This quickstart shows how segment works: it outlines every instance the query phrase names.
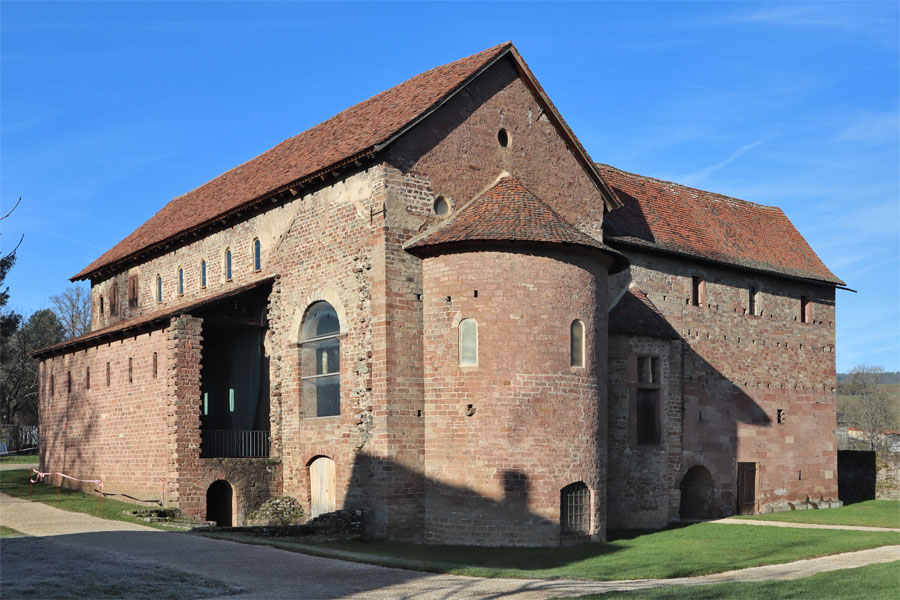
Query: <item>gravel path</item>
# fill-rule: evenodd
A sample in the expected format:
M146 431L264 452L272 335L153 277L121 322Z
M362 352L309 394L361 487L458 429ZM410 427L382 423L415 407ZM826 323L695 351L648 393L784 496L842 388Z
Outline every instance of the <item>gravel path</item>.
M423 600L505 598L536 600L619 590L643 589L667 585L690 585L742 581L762 581L805 577L821 572L900 560L900 546L892 546L785 564L746 569L713 575L672 580L645 580L610 582L556 580L490 579L433 574L361 564L299 554L264 546L249 545L179 533L171 533L131 524L98 519L89 515L61 511L49 506L0 494L0 523L29 535L41 536L56 549L55 553L71 570L80 555L100 553L110 559L107 567L100 565L97 577L107 577L110 582L120 580L129 573L117 565L140 563L155 568L182 572L220 583L234 594L230 598L254 599L275 598L415 598ZM4 553L4 570L22 554L16 552ZM3 542L10 545L18 540L12 539Z
M746 519L729 518L712 521L713 523L722 524L734 524L764 526L782 527L791 528L803 528L826 529L883 532L900 532L900 528L890 528L863 526L835 525L789 522L769 521Z

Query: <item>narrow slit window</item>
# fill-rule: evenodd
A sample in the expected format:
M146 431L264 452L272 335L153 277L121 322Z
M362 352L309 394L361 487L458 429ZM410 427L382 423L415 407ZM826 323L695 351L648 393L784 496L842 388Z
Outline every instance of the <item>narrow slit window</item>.
M229 388L229 412L233 413L235 410L235 392L234 388Z
M116 283L112 283L110 287L109 296L109 307L111 316L117 316L118 312L118 287Z
M109 362L107 362L106 365L106 385L108 388L111 384L111 366Z
M162 280L160 275L157 275L156 280L156 298L157 302L162 302L163 299L162 294Z
M152 358L152 374L153 378L157 378L158 372L158 353L153 351Z
M67 371L67 393L71 393L72 389L72 382L71 371Z
M700 276L692 276L691 303L694 306L703 306L706 302L706 283Z
M232 278L232 254L230 249L227 249L225 253L225 270L226 280L231 282Z
M91 385L90 376L90 367L86 367L85 374L85 385L86 389L90 389Z
M104 314L104 298L102 294L101 294L99 298L99 314L102 315Z
M473 319L465 319L459 323L459 364L462 366L477 366L478 362L478 327L477 322Z
M183 269L179 267L177 275L178 275L178 295L183 297L184 293L184 276Z
M800 307L800 319L802 323L807 323L811 322L811 304L808 296L801 296Z
M128 303L130 308L137 308L139 304L139 297L138 278L137 274L134 274L128 277Z
M570 330L570 367L585 367L585 362L584 358L585 350L585 346L584 325L582 321L576 319L571 323Z
M128 379L129 383L133 383L133 360L132 358L128 358Z
M51 375L50 378L50 392L51 398L55 393L55 379L53 375Z
M748 289L748 314L752 316L757 316L757 289L751 285Z
M254 271L261 271L261 243L258 238L253 240L254 266Z
M206 289L207 283L207 264L205 260L201 261L200 275L201 287Z
M208 393L204 391L203 398L203 412L204 416L209 414L208 407Z

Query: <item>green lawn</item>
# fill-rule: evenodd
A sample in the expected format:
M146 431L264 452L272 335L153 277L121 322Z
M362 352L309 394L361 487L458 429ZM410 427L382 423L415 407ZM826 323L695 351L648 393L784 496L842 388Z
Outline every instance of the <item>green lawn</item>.
M172 530L163 524L149 523L140 520L130 515L123 514L123 510L135 510L136 505L106 498L102 499L101 514L97 515L98 505L98 499L97 494L87 494L64 488L59 488L60 503L57 504L57 488L53 484L41 483L33 485L33 501L41 502L64 510L84 513L107 519L130 522L165 530ZM26 469L17 470L0 471L0 492L24 499L29 499L30 479L31 471Z
M870 500L835 509L807 510L734 517L734 518L802 523L900 528L900 501L876 500Z
M4 526L0 526L0 538L19 537L23 535L22 533L14 529Z
M0 464L36 464L40 461L37 455L10 455L6 456L0 456Z
M346 542L312 543L282 538L272 539L241 533L206 534L239 542L266 544L289 550L382 565L453 574L490 577L579 578L602 580L685 577L769 564L783 563L801 559L900 543L900 534L892 532L867 532L763 527L701 523L657 532L622 532L619 537L608 542L559 548L498 548L426 545L392 542Z
M736 600L838 599L845 600L896 600L900 587L900 562L893 562L818 574L805 578L791 580L748 583L735 583L689 586L670 586L640 591L581 596L577 600L715 600L724 598Z

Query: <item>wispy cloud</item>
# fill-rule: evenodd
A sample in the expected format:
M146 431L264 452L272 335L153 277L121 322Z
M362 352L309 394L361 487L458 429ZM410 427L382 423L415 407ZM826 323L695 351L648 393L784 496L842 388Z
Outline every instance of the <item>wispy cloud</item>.
M776 136L773 135L742 146L733 151L728 157L714 164L697 171L680 176L675 180L688 185L697 185L715 172L732 163L751 150L765 143Z
M896 110L879 113L868 113L860 115L851 123L836 135L836 141L841 142L858 144L866 146L897 145L900 140L900 116Z

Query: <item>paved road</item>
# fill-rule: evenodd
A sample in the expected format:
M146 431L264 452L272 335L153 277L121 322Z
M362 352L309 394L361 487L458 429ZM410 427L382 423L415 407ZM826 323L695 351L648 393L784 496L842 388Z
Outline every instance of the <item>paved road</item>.
M38 463L36 462L32 464L30 463L6 463L0 464L0 471L15 470L38 468Z
M0 523L30 535L43 536L57 548L62 558L68 553L100 552L125 562L156 565L214 579L241 591L229 597L246 599L287 598L415 598L425 600L503 598L534 600L618 590L642 589L664 585L688 585L737 581L757 581L805 577L816 573L900 559L900 545L792 563L675 580L645 580L622 582L595 582L556 580L488 579L430 574L399 569L393 569L304 555L263 546L241 544L186 534L164 532L140 526L98 519L88 515L60 511L52 507L0 494ZM111 581L128 574L116 569L112 560L108 575Z

